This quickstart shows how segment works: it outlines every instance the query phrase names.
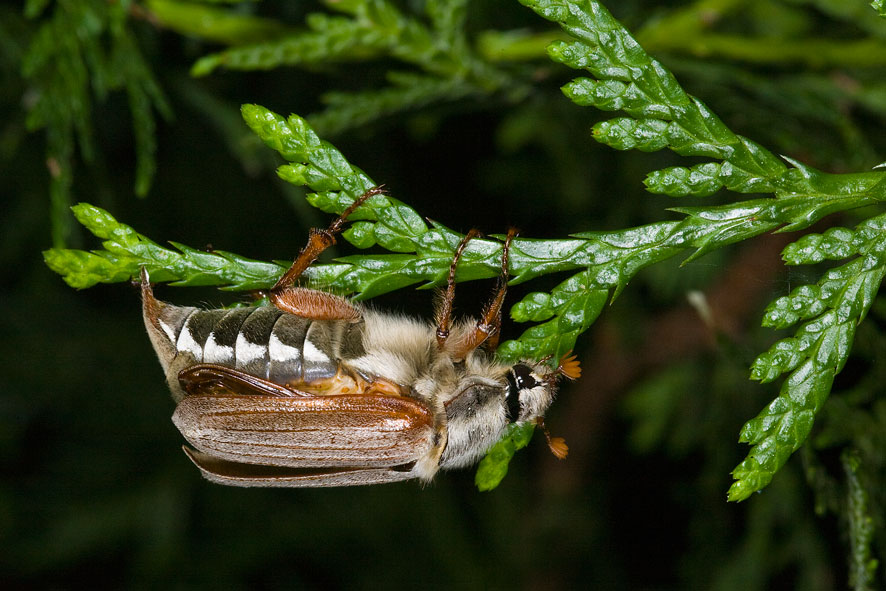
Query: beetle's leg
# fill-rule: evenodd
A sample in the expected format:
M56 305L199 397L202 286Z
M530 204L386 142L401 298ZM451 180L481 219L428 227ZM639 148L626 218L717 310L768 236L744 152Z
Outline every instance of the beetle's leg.
M294 287L293 283L304 273L323 251L336 243L335 236L341 232L348 216L372 196L386 193L383 185L368 190L356 200L326 229L311 229L308 242L286 272L282 275L269 292L269 299L279 309L302 317L318 319L355 319L359 317L359 311L344 298L313 290Z
M308 318L316 320L349 320L354 321L360 318L362 312L346 298L317 290L307 288L290 286L269 294L271 302L280 310L304 318Z
M301 275L318 257L323 251L336 243L335 235L341 232L348 216L368 199L373 196L385 193L386 189L382 185L368 190L351 204L348 208L325 229L311 228L308 244L301 251L289 269L285 272L271 289L272 294L292 285Z
M482 316L478 321L474 330L453 351L453 359L462 359L471 351L482 345L494 350L498 345L502 320L502 309L506 293L509 276L509 252L512 240L517 234L516 228L510 228L503 246L502 259L502 270L492 297L485 307Z
M188 395L205 394L216 394L255 395L285 397L306 396L310 394L268 381L235 369L215 364L198 364L186 368L179 372L178 378L182 387Z
M475 229L471 229L464 237L456 248L450 267L447 282L447 288L436 312L437 325L436 334L437 343L439 348L443 349L446 342L449 336L455 291L455 279L456 271L459 260L469 241L478 235L479 231Z

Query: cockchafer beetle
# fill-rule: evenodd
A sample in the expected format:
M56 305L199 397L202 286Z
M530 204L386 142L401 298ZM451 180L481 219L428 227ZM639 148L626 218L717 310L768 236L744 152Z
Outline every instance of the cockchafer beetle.
M335 239L350 214L371 196L385 192L377 187L366 192L325 230L312 229L308 244L269 292L270 306L211 310L176 306L156 300L144 268L141 273L144 322L177 405L172 420L193 448L184 450L209 481L238 486L315 487L363 485L413 479L429 482L440 468L462 468L477 462L502 435L510 422L540 422L555 395L558 377L577 378L581 372L576 358L565 356L553 372L543 362L525 361L510 366L495 359L508 276L508 253L515 231L510 231L503 245L502 272L492 298L478 321L451 322L456 270L460 256L476 232L470 231L458 246L450 266L447 287L438 306L435 325L401 315L378 311L323 291L293 286L298 278ZM553 452L565 457L565 443L548 438Z

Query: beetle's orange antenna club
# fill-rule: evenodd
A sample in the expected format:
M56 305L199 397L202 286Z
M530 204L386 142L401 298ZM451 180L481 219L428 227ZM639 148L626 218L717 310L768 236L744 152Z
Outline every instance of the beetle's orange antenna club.
M552 437L547 429L543 417L536 418L536 423L542 430L545 436L549 449L555 457L561 460L565 459L567 457L569 449L563 437Z
M581 375L581 367L576 355L572 355L572 351L569 351L559 360L556 372L570 380L578 379Z

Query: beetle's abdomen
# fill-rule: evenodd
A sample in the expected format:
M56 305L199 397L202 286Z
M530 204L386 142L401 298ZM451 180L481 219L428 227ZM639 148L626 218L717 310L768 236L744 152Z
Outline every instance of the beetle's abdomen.
M335 376L342 359L354 358L363 354L362 335L363 321L317 321L285 313L272 306L223 310L205 310L162 304L155 318L146 313L146 321L159 357L167 372L167 378L176 400L185 394L177 383L178 371L195 364L208 363L229 367L281 384L307 383Z

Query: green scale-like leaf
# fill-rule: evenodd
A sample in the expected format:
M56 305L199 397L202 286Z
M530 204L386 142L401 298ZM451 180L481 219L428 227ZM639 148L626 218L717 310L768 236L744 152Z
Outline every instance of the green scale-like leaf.
M425 14L418 15L389 0L326 0L325 7L340 14L312 12L305 19L306 28L286 28L275 22L213 7L185 6L163 0L150 0L149 5L156 20L180 32L230 44L228 49L202 57L193 65L192 73L199 76L209 75L219 68L242 70L265 70L282 67L302 67L314 69L319 65L394 60L406 66L403 71L390 70L386 75L388 84L379 88L327 93L322 98L326 105L324 110L309 117L315 128L325 134L335 133L402 112L418 109L433 104L505 92L510 99L525 96L529 90L524 77L492 65L493 60L479 56L468 37L465 26L466 1L462 0L432 0L421 4Z
M22 75L28 82L33 100L27 101L27 125L30 130L46 129L46 159L54 173L50 177L50 190L53 243L60 248L68 241L71 229L70 217L67 211L70 206L75 164L75 146L85 162L92 162L96 156L94 141L93 104L103 102L111 91L126 90L132 116L136 155L135 193L140 196L148 194L155 167L154 109L169 119L171 111L140 52L127 25L127 4L90 0L73 0L55 4L51 17L44 20L33 37L22 62ZM34 3L26 12L35 17L44 7Z
M873 589L879 561L872 556L875 528L875 516L869 494L866 487L861 481L862 465L861 454L856 450L845 450L841 455L841 461L848 485L847 502L850 540L851 546L849 583L855 589Z
M278 21L221 9L217 7L196 3L167 0L146 0L145 5L155 20L164 27L185 35L198 37L210 41L229 44L242 44L268 40L279 37L287 32L287 28Z
M829 394L834 377L841 370L849 355L857 325L869 310L886 273L886 242L881 234L870 236L867 241L854 239L865 229L882 225L882 219L866 221L853 232L846 229L833 229L824 235L809 235L785 250L795 256L801 251L804 255L803 260L813 260L822 254L821 245L825 244L825 252L865 251L864 255L844 265L828 271L817 285L797 287L789 296L776 300L766 311L764 323L784 328L800 320L807 320L792 338L783 339L757 358L752 367L752 378L769 382L783 373L790 372L777 398L742 429L740 440L754 446L749 455L733 472L736 481L729 490L729 500L741 500L768 484L774 474L808 437L815 417Z
M475 483L480 491L490 491L497 487L506 475L509 463L516 451L525 447L531 440L536 425L532 423L519 424L513 423L508 426L504 437L490 449L486 456L481 461L475 475Z
M652 172L645 181L650 192L678 196L708 196L723 188L741 193L768 192L776 196L715 207L674 209L687 215L683 222L653 224L632 235L629 256L608 258L608 249L596 242L603 234L579 234L594 244L582 250L597 255L588 270L590 289L614 282L616 294L637 269L692 245L697 249L690 260L721 246L774 230L791 231L802 229L831 213L886 200L886 177L881 172L837 175L825 174L788 159L789 166L755 142L735 134L700 101L685 94L671 74L658 62L650 58L600 3L589 0L520 0L546 19L554 21L579 41L551 43L548 50L552 60L589 72L595 78L578 78L562 89L576 104L628 114L595 124L593 138L614 148L650 151L667 147L682 155L707 157L719 161ZM856 326L870 306L883 278L881 219L852 231L839 229L802 239L785 251L786 262L809 263L861 254L859 259L827 273L818 285L804 286L770 305L763 323L779 327L805 321L794 337L779 341L755 362L751 376L767 382L789 371L779 397L744 428L740 439L755 446L746 460L735 469L736 482L730 490L730 499L740 500L763 487L806 438L815 418L850 350ZM533 293L516 311L546 317L552 305ZM552 321L534 328L540 343Z
M586 69L598 79L579 78L563 87L564 93L578 104L609 110L621 110L631 116L602 122L594 126L594 139L617 149L636 149L652 151L668 147L682 155L705 156L725 161L730 165L716 172L719 179L696 185L684 181L690 174L686 169L674 168L653 173L647 183L651 190L674 195L710 195L722 185L746 192L770 190L776 186L773 182L784 174L787 167L772 154L747 138L736 135L700 101L686 94L669 71L643 51L630 34L597 2L558 0L521 0L542 16L555 21L583 42L557 42L548 47L551 58L577 69ZM704 175L710 176L714 173L709 166Z
M68 284L76 288L86 288L101 282L107 283L125 281L138 276L143 266L154 281L173 281L178 285L219 285L238 290L260 289L272 285L274 277L279 276L285 269L276 264L257 261L222 251L204 252L174 243L178 251L159 246L130 227L117 221L106 211L88 204L78 204L72 208L78 221L96 236L103 239L104 250L90 252L68 249L51 249L44 252L44 260L49 267L63 276Z

